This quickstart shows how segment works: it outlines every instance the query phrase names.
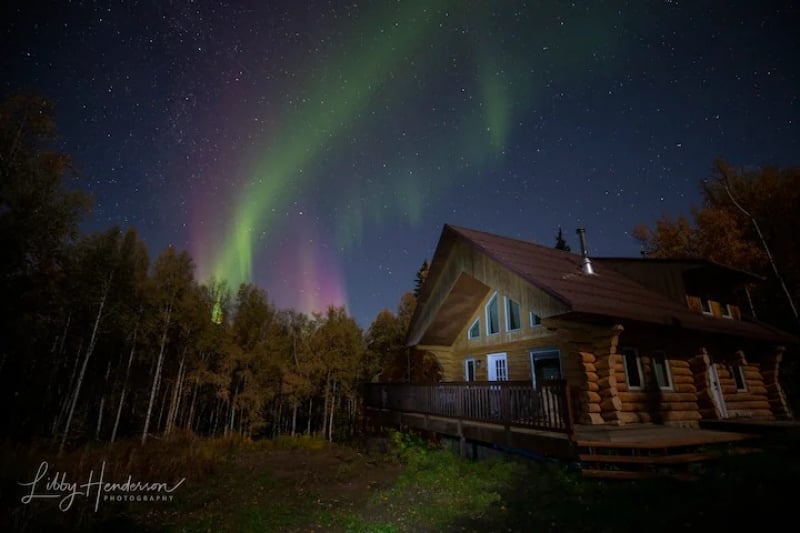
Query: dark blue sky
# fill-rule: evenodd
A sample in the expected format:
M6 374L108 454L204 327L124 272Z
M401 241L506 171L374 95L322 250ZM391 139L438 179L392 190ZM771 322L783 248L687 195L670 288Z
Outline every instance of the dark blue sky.
M137 226L154 256L170 242L193 253L201 281L215 273L231 278L250 276L280 305L307 310L329 302L344 303L364 327L381 308L394 308L424 258L430 259L444 222L552 244L559 224L576 249L575 227L585 226L593 255L638 255L630 230L638 223L652 224L662 213L677 215L699 201L699 185L719 155L735 165L797 165L800 118L800 10L790 2L492 2L431 0L427 2L12 2L2 9L2 95L20 91L37 92L56 102L62 149L72 153L81 171L78 185L95 194L95 208L84 229L102 229L113 224Z

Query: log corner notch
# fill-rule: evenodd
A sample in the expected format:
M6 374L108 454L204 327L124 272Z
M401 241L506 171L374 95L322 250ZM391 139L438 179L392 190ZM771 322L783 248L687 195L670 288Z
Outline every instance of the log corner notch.
M701 347L698 352L690 361L690 367L694 377L698 406L702 419L719 419L719 414L718 407L711 391L711 385L709 373L709 368L711 364L710 358L705 347Z
M780 346L775 348L772 352L763 357L761 364L761 371L763 378L764 385L767 391L767 396L771 410L776 419L781 420L788 420L794 417L787 401L779 379L780 374L779 372L781 360L787 348Z
M598 341L595 351L598 355L596 366L597 371L600 400L599 404L601 416L605 424L620 425L631 422L638 422L638 417L635 419L626 417L622 410L622 403L619 397L619 392L617 384L617 376L623 369L622 357L618 352L619 336L624 330L623 325L617 324L610 328L609 336L604 339Z

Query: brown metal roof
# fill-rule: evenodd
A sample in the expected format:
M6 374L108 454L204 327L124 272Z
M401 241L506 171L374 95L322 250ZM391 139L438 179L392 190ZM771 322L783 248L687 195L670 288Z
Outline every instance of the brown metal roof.
M461 238L534 286L548 293L569 307L573 315L590 315L633 320L723 334L797 344L798 339L790 334L761 323L729 320L704 316L681 304L643 286L599 261L593 262L594 276L581 272L579 255L525 241L445 224L439 244L438 255L448 248L452 238ZM424 289L419 304L424 305L426 297ZM436 276L436 265L432 265L430 276Z

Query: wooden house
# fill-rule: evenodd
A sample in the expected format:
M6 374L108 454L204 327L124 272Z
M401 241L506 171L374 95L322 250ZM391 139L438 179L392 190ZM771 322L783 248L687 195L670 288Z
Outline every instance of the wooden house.
M393 389L382 389L382 406L397 410L487 421L536 429L562 431L574 436L575 427L640 427L648 423L694 429L704 420L736 419L763 420L789 419L791 415L778 378L785 349L796 347L798 338L749 318L737 299L740 289L759 280L755 276L709 261L612 258L589 258L587 253L577 254L480 231L445 225L410 325L407 342L418 353L432 353L441 366L441 384L427 392ZM455 403L443 401L442 390L459 397Z

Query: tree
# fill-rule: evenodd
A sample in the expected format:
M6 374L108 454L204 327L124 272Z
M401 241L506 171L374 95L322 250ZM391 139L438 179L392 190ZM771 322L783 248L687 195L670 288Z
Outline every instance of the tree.
M793 237L795 230L800 224L800 210L795 206L800 205L800 169L794 167L782 169L767 166L757 169L735 169L722 160L716 160L713 175L702 183L702 206L691 210L692 220L683 214L674 220L666 216L659 219L653 229L640 225L634 228L633 235L642 245L643 254L652 257L704 258L767 277L767 282L753 294L759 309L759 316L784 327L797 328L797 323L794 304L800 296L800 240ZM787 316L796 318L786 321Z
M55 139L55 124L52 104L42 97L19 94L0 103L0 240L3 244L0 259L0 350L0 402L6 427L18 429L30 413L30 406L42 400L40 392L48 390L41 371L36 368L45 358L42 353L52 357L50 348L57 328L61 334L74 326L74 320L66 320L69 315L64 291L66 274L69 264L68 249L78 235L78 225L89 206L88 196L82 192L67 190L66 181L74 172L69 156L48 149ZM66 345L57 343L59 355L63 355Z
M571 248L566 241L563 236L562 228L559 225L558 232L556 238L556 243L554 248L560 250L570 252Z
M151 390L142 435L142 445L146 442L151 422L154 403L161 381L166 346L174 311L193 283L193 263L190 256L185 252L176 252L174 248L170 246L157 258L151 280L151 300L157 321L161 323L159 350L152 376Z
M425 259L419 270L417 271L414 284L414 289L413 294L415 298L418 298L419 296L425 281L427 278L430 267L429 263Z

